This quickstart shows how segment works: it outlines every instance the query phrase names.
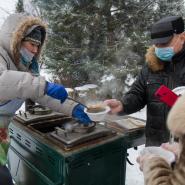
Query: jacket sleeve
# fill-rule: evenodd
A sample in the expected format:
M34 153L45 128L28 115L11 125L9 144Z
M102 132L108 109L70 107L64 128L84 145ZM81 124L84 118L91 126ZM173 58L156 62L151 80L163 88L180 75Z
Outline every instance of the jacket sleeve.
M133 84L131 88L125 95L122 100L123 105L124 109L124 113L130 114L134 112L138 111L143 108L146 104L146 81L148 73L148 67L146 66L144 66L138 76L136 80Z
M176 164L174 169L171 168L167 162L163 159L158 157L149 159L145 161L144 160L143 169L144 177L145 181L145 185L183 185L185 181L185 145L184 139L181 152L178 160Z
M40 97L44 95L45 85L46 82L44 77L40 76L41 77L35 77L30 74L26 72L22 72L9 70L4 70L6 71L1 72L0 77L0 99L1 101L5 101L17 98L25 99L27 98L31 98L31 99Z
M45 95L45 86L46 82L44 77L41 76L37 77L31 75L30 73L11 70L7 70L7 66L5 61L0 57L0 102L11 100L16 98L25 99L29 98L36 102L40 103L41 105L46 106L53 110L70 116L72 115L72 112L73 108L78 104L75 102L70 100L66 100L62 105L60 101Z
M167 162L163 159L159 157L154 157L144 161L143 167L143 171L144 177L145 185L172 185L171 179L173 171L172 169Z
M0 58L0 100L3 101L11 100L17 98L25 99L28 98L35 98L33 99L40 97L44 95L45 85L46 82L44 77L40 76L41 77L35 77L30 74L31 73L26 72L22 72L14 70L9 70L8 71L6 62L1 56Z
M77 103L71 100L67 99L62 103L58 100L52 98L46 95L43 96L35 100L34 101L44 106L46 106L52 110L58 112L62 113L69 116L73 116L72 115L73 108L79 103Z

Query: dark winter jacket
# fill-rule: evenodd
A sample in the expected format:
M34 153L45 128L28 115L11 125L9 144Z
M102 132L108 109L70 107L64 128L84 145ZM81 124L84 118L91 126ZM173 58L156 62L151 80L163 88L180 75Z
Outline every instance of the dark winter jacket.
M127 94L123 98L122 102L124 107L124 112L128 114L135 112L141 109L147 104L147 112L146 135L146 145L158 145L169 140L169 132L166 126L166 119L169 111L169 107L163 103L158 100L154 95L157 89L162 85L164 85L171 89L173 89L179 86L185 86L185 48L179 53L174 56L172 62L163 62L158 59L155 55L154 51L154 47L152 47L147 50L146 59L147 63L146 64L141 71L137 79Z

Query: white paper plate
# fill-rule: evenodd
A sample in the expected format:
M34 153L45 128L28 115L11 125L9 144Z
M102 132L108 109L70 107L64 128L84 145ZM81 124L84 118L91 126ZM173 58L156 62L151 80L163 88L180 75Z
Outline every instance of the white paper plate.
M185 93L185 86L181 86L177 87L175 89L171 90L178 95L181 95Z
M175 154L171 152L160 147L157 147L154 146L150 147L145 147L140 153L140 155L149 154L153 154L160 157L164 159L170 164L175 161Z

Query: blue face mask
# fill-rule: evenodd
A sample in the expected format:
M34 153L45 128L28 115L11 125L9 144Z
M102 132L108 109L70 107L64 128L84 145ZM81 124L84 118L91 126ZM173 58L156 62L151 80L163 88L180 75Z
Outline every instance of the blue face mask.
M34 54L29 51L29 50L24 47L21 47L20 52L21 56L25 59L24 60L27 64L27 65L31 64L32 60L34 56Z
M170 62L172 59L172 58L175 54L173 47L171 47L159 48L155 47L155 53L158 58L164 61L166 61Z
M34 58L34 54L33 54L25 48L23 46L20 50L21 57L20 58L21 63L27 67L31 71L33 75L38 76L39 74L39 66L35 57Z

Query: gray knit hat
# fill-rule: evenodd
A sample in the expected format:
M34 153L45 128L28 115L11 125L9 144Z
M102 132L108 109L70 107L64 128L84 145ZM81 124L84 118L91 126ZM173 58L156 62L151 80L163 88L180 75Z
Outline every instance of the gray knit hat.
M38 44L39 46L41 44L42 38L42 33L40 29L40 27L36 26L38 27L33 26L35 27L32 27L32 29L27 31L27 33L23 40L24 41L32 41Z

